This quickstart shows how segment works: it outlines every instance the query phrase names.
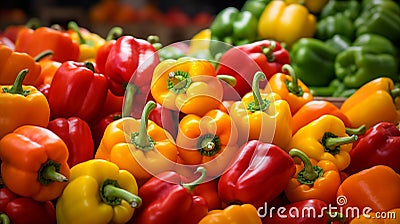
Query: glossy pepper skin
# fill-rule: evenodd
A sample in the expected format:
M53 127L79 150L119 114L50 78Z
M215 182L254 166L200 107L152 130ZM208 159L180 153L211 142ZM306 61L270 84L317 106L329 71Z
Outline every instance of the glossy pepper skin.
M208 213L205 217L200 220L199 224L223 223L239 223L258 224L262 223L257 211L257 210L253 205L249 204L244 204L240 205L231 205L222 210L213 210Z
M202 182L206 175L206 170L202 167L198 167L197 172L201 173L199 178L187 184L185 178L173 171L167 171L160 174L156 177L153 177L140 187L139 194L143 201L142 206L136 211L134 216L130 223L133 224L140 224L144 223L149 224L167 223L186 224L196 224L207 214L208 210L207 203L205 199L192 193L193 189L200 183Z
M331 45L327 44L321 40L313 38L301 38L293 45L290 51L291 60L293 68L299 79L300 79L308 86L327 86L335 77L335 71L334 64L336 56L339 52Z
M177 60L171 59L165 60L156 66L152 80L151 93L156 102L171 110L178 111L187 114L195 114L201 116L208 112L210 110L219 108L221 104L223 92L222 91L222 85L220 81L216 76L215 70L213 66L209 61L205 60L188 57L184 57Z
M264 90L267 91L271 91L279 94L282 99L288 102L293 116L298 110L302 106L313 99L313 97L308 87L301 80L297 78L296 74L291 66L287 64L282 67L282 71L288 71L289 75L282 73L277 73L269 79L269 86L266 86Z
M172 164L177 160L178 153L172 137L169 133L152 121L148 119L149 113L156 105L154 101L150 101L146 105L141 118L137 120L131 117L124 117L114 121L109 124L104 132L103 137L97 150L95 156L96 159L104 159L117 164L120 168L128 171L134 175L138 179L148 179L153 175L164 171L170 169Z
M318 21L316 28L316 31L315 36L317 39L324 40L324 41L331 38L336 34L342 35L350 40L353 40L355 35L355 27L353 24L353 20L352 20L343 14L341 13L337 13L337 14L329 16L326 17Z
M364 46L360 47L351 47L344 51L338 54L335 60L335 71L336 77L343 81L346 87L351 88L358 88L370 81L377 78L383 75L390 78L395 81L400 80L397 73L398 69L398 65L395 57L389 54L380 53L376 53L372 47Z
M273 0L266 7L261 16L259 20L258 27L258 34L260 38L267 39L273 39L286 44L289 48L299 39L303 37L311 37L314 35L317 23L314 15L309 13L308 9L304 5L298 4L287 4L285 1Z
M104 117L90 126L93 139L94 147L95 151L97 151L106 129L108 125L114 121L119 119L123 117L122 116L121 112L115 112Z
M42 127L30 125L25 125L18 128L11 133L3 137L0 141L0 156L2 160L1 170L4 183L10 190L19 195L32 198L38 201L45 201L52 200L60 196L67 183L70 172L70 169L67 163L68 155L68 149L62 139L48 129Z
M61 65L62 63L55 61L49 58L47 58L39 61L39 64L41 68L41 71L34 85L35 86L38 88L45 85L50 85L55 74L58 69Z
M234 102L230 108L230 115L238 128L239 134L240 144L247 142L249 140L258 140L275 144L284 149L288 146L292 135L291 127L292 117L289 104L277 94L272 92L268 93L264 92L260 93L259 86L259 81L265 79L265 75L260 72L255 74L253 82L253 91L243 96L241 101ZM269 129L274 129L274 133Z
M292 120L292 131L294 135L298 130L312 121L318 118L323 115L330 114L335 116L341 119L346 127L352 127L351 123L345 114L335 105L329 101L325 100L312 100L304 105L293 115Z
M236 84L232 89L241 97L245 94L251 91L251 84L256 72L261 70L266 76L267 80L276 73L280 72L283 65L290 63L290 57L288 51L279 44L281 43L271 40L262 40L238 46L230 49L222 55L219 61L219 65L216 71L217 75L228 75L233 76L236 80ZM224 99L227 99L236 95L228 92L225 88ZM261 85L263 89L267 83L265 80Z
M361 5L359 1L355 0L342 1L340 0L329 0L327 4L323 7L320 13L320 18L323 18L341 13L353 21L357 18L361 10Z
M297 149L292 149L288 152L290 156L300 158L303 164L296 164L296 172L292 179L289 182L285 190L285 194L290 202L297 202L309 199L318 199L330 204L336 204L336 194L341 182L339 171L336 165L332 162L328 160L322 160L318 161L312 160L303 152Z
M107 87L107 79L103 74L95 73L92 69L91 64L80 62L67 61L63 63L54 75L48 94L48 100L50 107L52 119L62 117L66 118L74 116L78 117L89 123L94 119L98 112L102 107L107 95L108 88Z
M6 187L2 187L0 190L0 211L3 215L7 215L10 220L13 224L37 223L50 224L56 224L56 219L55 208L53 204L49 201L40 202L28 197L22 197L16 194L11 191Z
M278 146L267 143L263 143L257 140L251 140L242 146L232 161L232 165L220 176L218 187L219 196L224 203L228 204L247 203L251 204L257 208L264 206L264 203L272 202L286 187L290 179L295 174L295 169L294 160L283 150ZM256 189L268 188L268 191L260 191Z
M136 90L133 92L139 92L148 93L150 88L152 76L155 67L160 61L155 49L151 43L146 40L141 39L130 36L120 36L113 45L110 50L105 64L104 73L108 80L110 90L117 96L124 96L126 86L130 81Z
M241 9L239 10L244 11L248 11L252 13L256 18L258 20L260 17L265 8L271 1L272 0L248 0L246 1L245 1Z
M384 219L382 213L378 213L372 212L368 214L360 216L355 218L350 221L350 224L397 224L400 219L400 208L394 208L384 213L386 217Z
M104 74L105 69L105 65L107 61L107 58L109 54L111 49L115 44L117 39L122 36L123 30L121 27L113 27L109 32L105 40L106 42L97 49L95 57L96 70L98 73L102 73Z
M323 160L328 160L333 162L337 166L340 171L345 169L350 163L350 157L349 152L352 148L352 143L358 139L357 135L350 136L346 133L346 129L342 120L335 116L327 114L329 115L324 115L302 127L294 134L288 147L291 148L296 148L304 152L309 157L318 161Z
M367 206L371 208L370 212L385 212L400 207L400 175L388 166L382 165L377 165L354 174L345 179L340 186L337 192L337 197L346 197L347 203L339 207L345 209L349 207L356 207L360 209L360 211ZM350 219L354 217L347 217Z
M67 146L69 154L67 162L70 168L77 164L92 159L94 154L94 146L93 139L89 125L83 120L77 117L71 117L69 118L57 118L49 122L47 128L56 134L64 141Z
M359 139L354 145L352 150L350 152L351 160L350 164L346 169L346 173L353 174L376 165L386 165L392 168L398 173L400 173L400 161L396 158L399 158L400 153L399 149L400 145L400 133L399 128L394 123L386 122L380 122L372 127L362 136Z
M359 36L353 41L352 46L366 46L370 48L368 49L376 53L383 54L389 54L394 56L398 56L398 51L395 46L390 40L383 36L376 34L371 33L367 33Z
M71 174L69 182L62 194L57 200L56 209L57 223L64 224L74 223L78 224L82 223L97 223L101 224L114 223L122 224L127 223L134 213L136 208L140 206L142 202L141 198L137 196L138 192L138 187L134 176L127 171L120 169L116 164L103 160L93 159L78 164L71 169Z
M25 124L37 125L45 128L48 124L50 116L50 108L46 98L42 93L33 86L27 85L28 86L22 85L24 78L28 71L23 69L17 76L16 80L12 86L0 86L0 139L8 133L10 133L17 128Z
M399 121L400 115L398 96L398 89L395 88L393 80L387 77L379 77L367 83L360 88L351 96L344 101L340 109L347 116L354 127L356 127L364 124L367 130L378 123L383 121L395 123Z
M32 29L25 29L21 31L18 35L15 45L15 51L20 52L24 52L34 57L42 52L46 50L50 50L54 53L51 58L52 60L60 62L70 61L77 61L79 57L79 47L78 43L72 40L66 32L60 31L47 27L41 27L34 30Z
M212 180L205 182L201 183L194 188L193 190L193 194L204 198L207 202L208 211L209 211L222 208L222 204L221 200L218 195L218 179L212 179Z

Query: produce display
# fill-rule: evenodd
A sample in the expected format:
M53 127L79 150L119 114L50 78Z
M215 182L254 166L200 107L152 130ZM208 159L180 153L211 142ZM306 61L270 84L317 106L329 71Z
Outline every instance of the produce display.
M399 69L400 17L400 3L392 0L322 0L247 0L241 9L228 7L217 14L208 28L201 30L190 39L163 47L156 33L144 40L126 32L120 27L111 28L106 38L72 21L65 27L55 24L51 26L8 25L0 34L0 156L1 163L0 223L127 223L131 224L284 223L400 223L400 73Z

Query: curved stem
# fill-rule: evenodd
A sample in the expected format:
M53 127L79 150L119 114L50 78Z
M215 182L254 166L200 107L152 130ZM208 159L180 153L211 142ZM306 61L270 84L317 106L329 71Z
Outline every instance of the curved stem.
M246 106L248 107L247 109L252 112L259 111L264 111L269 107L269 103L265 100L262 97L260 91L259 82L266 79L266 77L264 73L260 72L256 72L253 79L252 84L252 90L254 101L250 103Z
M140 122L140 127L139 132L136 132L132 134L131 141L137 149L145 150L149 150L153 149L154 145L154 143L148 135L147 132L148 120L150 112L156 107L156 103L153 101L148 101L145 106L143 110Z
M10 220L8 216L6 215L8 214L2 213L0 215L0 224L10 224Z
M324 145L328 148L334 148L341 145L352 143L358 140L358 136L356 135L350 135L352 136L342 137L329 137L325 138L325 143Z
M123 32L123 29L120 27L112 27L109 31L106 37L106 41L109 41L117 38L121 36Z
M118 187L111 184L107 184L103 189L103 193L106 198L118 198L126 201L130 204L132 208L136 208L140 206L142 203L142 199L138 196L124 189Z
M288 64L286 64L282 66L282 70L283 72L287 71L292 78L292 81L287 84L289 91L297 95L302 95L301 92L302 92L301 88L298 84L298 80L297 76L294 71L294 69Z
M10 89L4 88L3 87L3 91L9 93L14 94L18 94L26 96L29 95L29 91L24 91L22 85L24 80L26 76L29 71L28 69L23 69L25 70L21 70L17 76L15 81L14 82L14 83Z
M366 130L366 128L365 124L361 125L360 127L356 128L350 128L346 127L346 133L349 135L360 135L365 134Z
M35 62L38 62L42 59L46 57L54 54L55 53L51 50L46 50L42 52L35 56L34 59Z
M25 27L32 29L36 29L42 26L41 25L40 19L36 18L32 18L30 19L29 19L25 25Z
M187 189L191 192L193 192L194 188L198 185L202 183L206 176L206 169L203 167L199 166L196 171L195 173L201 173L201 176L197 179L190 183L187 183L181 184L183 187Z
M131 115L132 109L133 100L136 93L139 89L134 84L128 83L126 87L125 94L125 100L123 106L122 113L122 117L126 117Z
M263 54L267 56L266 57L269 62L273 62L275 59L275 55L273 54L276 47L276 42L274 41L270 41L270 45L268 47L264 47L262 50Z
M79 38L79 43L80 45L85 44L86 44L86 40L83 36L77 23L73 21L70 21L68 24L68 28L71 29L76 32Z
M314 181L318 178L318 173L315 171L313 166L308 156L302 151L294 148L289 151L289 155L292 157L297 157L303 162L304 166L303 177L307 179L307 180Z
M68 180L65 176L58 172L57 172L55 167L53 166L48 166L44 169L43 176L44 178L50 180L58 182L67 182Z
M220 80L225 82L229 85L233 87L236 85L236 81L237 81L235 77L228 75L217 75L216 77Z

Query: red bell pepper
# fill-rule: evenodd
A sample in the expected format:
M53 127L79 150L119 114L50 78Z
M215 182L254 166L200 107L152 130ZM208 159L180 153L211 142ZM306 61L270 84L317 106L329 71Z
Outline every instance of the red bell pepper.
M0 190L0 210L1 216L7 215L8 219L12 222L9 223L16 224L37 223L44 224L56 224L56 213L53 204L49 201L40 202L28 197L22 197L14 193L6 187L2 187ZM5 223L2 218L1 217L0 223Z
M193 188L197 185L202 182L206 175L205 169L201 167L197 171L201 172L201 176L197 179L190 183L185 184L181 184L185 178L181 177L178 173L171 171L164 172L153 177L146 182L139 190L139 195L142 199L143 203L138 209L136 209L131 223L136 224L156 224L163 223L186 224L197 224L203 217L207 215L208 209L206 200L202 197L193 194Z
M126 87L129 82L134 86L135 90L134 92L140 92L148 94L150 91L150 87L154 69L160 60L156 50L151 43L146 40L141 39L130 36L120 36L110 50L105 64L104 73L108 80L110 89L116 96L123 96L125 92Z
M70 167L82 162L92 159L94 155L94 145L92 136L90 128L88 124L83 120L77 117L72 117L68 118L58 118L50 121L47 128L52 131L56 134L64 141L68 148L69 156L67 162Z
M91 129L94 144L95 152L99 146L102 139L105 131L108 125L112 122L118 119L122 118L122 116L121 112L116 112L106 116L102 119L98 121L93 125L92 124Z
M207 202L208 207L209 211L217 209L222 209L222 204L221 200L218 195L218 179L214 179L207 182L202 183L195 187L193 191L193 194L204 198Z
M400 131L396 124L388 122L381 122L368 129L364 135L360 136L357 142L353 143L353 149L349 152L351 159L350 165L344 171L349 174L353 174L365 169L372 167L376 165L386 165L390 167L400 174Z
M226 172L222 174L219 180L218 189L219 195L222 201L227 204L244 203L251 204L257 208L261 207L266 203L271 202L283 192L295 172L295 167L294 160L284 150L277 146L269 143L264 143L258 140L251 140L242 146L235 158L233 160L232 165Z
M85 120L88 124L93 120L102 108L107 95L108 88L107 84L107 80L105 76L101 74L93 72L93 65L90 63L68 61L63 63L54 75L48 94L48 99L50 107L52 119L62 117L66 118L75 116Z
M110 51L116 42L116 38L119 38L122 34L123 31L121 27L113 27L109 32L106 38L106 43L100 47L98 48L95 59L96 65L96 72L101 73L103 74L105 69L105 65Z
M170 110L161 105L161 104L157 103L157 106L151 111L149 115L149 119L153 121L158 125L168 131L173 137L177 136L179 120L178 121L179 113L175 111Z
M217 75L230 75L236 78L236 85L232 88L241 96L251 91L251 84L255 73L261 70L266 76L267 80L260 83L261 87L259 88L264 88L269 78L275 74L282 71L282 65L286 64L290 64L290 57L288 51L281 46L279 42L268 40L261 40L253 43L241 45L230 49L224 53L219 61L219 66L217 69ZM227 99L235 95L228 94L229 89L225 88L227 92Z

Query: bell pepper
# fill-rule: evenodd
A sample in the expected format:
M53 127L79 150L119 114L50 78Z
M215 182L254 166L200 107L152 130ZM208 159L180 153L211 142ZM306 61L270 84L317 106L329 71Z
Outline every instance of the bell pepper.
M400 36L400 5L394 1L381 1L374 4L372 4L368 7L364 7L360 15L354 20L354 24L356 28L356 35L358 36L367 33L372 33L381 35L387 38L395 43L399 40Z
M157 177L153 177L140 187L139 194L143 201L142 206L136 211L134 216L130 223L133 224L140 224L144 223L149 224L170 223L181 224L197 224L203 217L207 215L208 209L206 200L199 196L193 194L193 189L195 189L197 185L203 181L206 175L206 169L203 167L198 167L196 172L201 173L199 177L191 182L186 182L184 177L173 171L168 171L160 173Z
M23 125L5 136L0 141L0 157L2 161L1 168L2 178L5 184L10 190L19 195L32 198L38 201L45 201L52 200L60 196L67 183L70 172L70 169L67 163L68 155L68 149L63 140L50 130L42 127L31 125Z
M40 20L37 18L31 18L24 24L14 25L10 25L6 26L3 32L3 34L7 37L13 42L15 43L16 41L20 31L27 29L36 29L40 27L41 27Z
M295 72L299 79L301 79L306 85L311 86L327 86L335 77L334 64L336 56L338 52L334 47L330 45L325 43L321 40L313 38L300 38L292 47L290 53L292 65Z
M174 111L168 109L161 105L161 104L157 103L155 108L151 111L149 115L149 119L151 120L161 127L166 130L175 138L177 134L178 130L179 120L179 114Z
M350 165L346 168L345 172L349 174L353 174L376 165L385 165L389 166L393 169L398 173L400 173L400 161L396 158L399 158L400 151L398 150L400 143L400 132L399 128L394 123L386 122L380 122L369 129L365 134L366 135L361 136L353 148L350 152L351 160Z
M141 205L142 200L138 195L138 187L134 176L127 171L119 168L116 164L103 160L92 159L76 165L71 169L70 181L61 195L58 199L56 205L56 209L57 223L63 224L64 223L96 223L100 224L115 223L127 223L135 211L135 209Z
M58 69L61 65L62 63L48 59L43 59L39 61L39 64L41 68L41 71L34 85L34 86L38 88L41 86L46 85L50 85L55 74Z
M320 116L328 114L333 115L341 119L345 126L346 127L352 127L351 123L345 114L335 105L331 102L326 100L314 100L309 102L304 105L293 115L292 120L292 124L291 128L294 135L298 130L312 121L319 118Z
M346 87L351 88L358 88L370 81L383 75L393 79L395 81L400 80L397 73L398 69L398 65L395 57L389 54L375 53L373 49L366 46L361 47L351 47L344 51L339 53L336 58L334 66L335 66L335 73L338 78L343 81Z
M337 14L325 17L317 22L316 31L315 36L317 39L326 40L333 37L336 34L342 35L347 38L353 41L355 34L356 27L353 24L353 20L347 17L342 13L337 13Z
M308 9L304 5L298 4L287 4L285 1L273 0L266 7L261 16L259 20L258 27L258 34L260 38L267 39L273 39L282 43L286 44L289 48L299 39L303 37L310 37L314 36L317 24L316 19L314 15L309 13Z
M92 63L90 63L67 61L62 64L56 72L54 76L49 90L48 97L52 119L62 117L66 118L74 116L78 117L89 123L95 118L98 112L102 107L106 98L108 89L107 86L107 80L104 75L94 72Z
M114 112L116 113L112 113L104 117L98 121L92 124L90 128L91 128L91 131L94 145L94 149L97 150L103 137L103 136L108 125L114 121L119 119L123 117L122 116L121 112ZM96 153L94 150L94 154Z
M109 51L104 70L104 74L107 78L109 83L109 88L116 96L123 96L125 92L125 89L130 80L135 89L135 92L142 92L147 94L149 91L154 69L160 60L156 50L151 43L146 40L141 39L130 36L122 36L118 38Z
M179 123L178 133L176 139L176 143L181 161L184 165L190 165L205 164L204 167L207 168L209 176L217 176L225 170L233 155L237 150L238 131L230 116L226 113L218 109L215 109L208 112L201 117L194 114L188 114L181 119Z
M291 178L295 172L295 167L294 160L283 150L278 146L268 143L263 143L257 140L252 140L244 144L233 159L231 165L220 177L218 185L218 190L221 200L228 205L233 204L243 204L248 203L257 208L264 206L265 203L269 203L284 191ZM266 191L260 191L260 189L269 189Z
M340 174L336 165L332 162L328 160L324 160L316 161L309 158L305 153L300 150L294 148L289 151L290 156L299 158L303 164L296 164L296 172L292 179L289 182L285 190L285 194L290 202L297 202L309 199L318 199L330 204L336 204L336 194L341 182Z
M53 204L49 201L40 202L28 197L22 197L14 193L6 187L3 186L0 190L0 210L1 214L0 217L7 216L10 222L7 223L20 224L32 223L51 224L56 224L56 219L55 208ZM5 224L4 219L0 218L1 223Z
M288 147L291 148L296 148L304 152L309 157L318 161L323 160L328 160L333 162L337 166L340 171L344 170L350 163L350 157L349 152L352 148L352 143L358 139L358 135L353 135L349 136L346 132L346 129L342 120L335 116L328 114L327 115L323 115L317 119L309 123L301 128L294 134Z
M105 43L97 49L95 57L95 68L98 73L100 73L104 74L106 61L111 49L115 44L117 39L122 36L123 29L120 27L114 27L112 28L111 28L107 35Z
M320 18L322 19L326 17L341 13L353 21L357 18L362 8L360 2L356 0L349 0L345 1L337 0L329 0L327 4L323 7L319 15Z
M370 212L386 212L392 209L399 208L400 206L400 174L397 173L389 167L384 165L377 165L354 174L345 179L340 186L337 192L338 204L339 209L346 211L349 207L354 208L358 208L361 213L364 208L368 207ZM349 213L349 217L345 217L351 220L358 213Z
M4 45L8 47L12 50L14 50L15 46L14 42L13 42L7 37L3 35L5 34L1 33L0 36L0 45Z
M51 50L53 54L51 58L52 60L60 62L64 62L69 60L73 61L77 61L79 56L79 47L78 43L71 39L67 33L47 27L41 27L35 30L29 29L25 29L20 32L16 41L15 46L15 51L19 52L23 52L27 53L32 56L35 56L46 50Z
M304 4L309 11L314 14L319 14L321 10L325 7L328 2L328 0L312 1L314 0L285 0L286 3L293 4Z
M216 78L216 73L214 68L210 61L186 57L177 60L171 59L165 60L156 66L152 81L151 93L156 102L171 110L178 111L187 114L193 113L201 116L210 110L218 108L221 104L223 92L222 91L222 85L219 79Z
M287 64L282 66L282 72L288 71L289 75L284 74L286 73L277 73L270 78L269 83L264 89L266 92L271 91L279 94L281 98L289 103L291 114L294 115L297 111L302 106L313 99L313 97L309 89L301 80L297 78L296 74L293 69L290 65Z
M395 46L390 40L383 36L376 34L371 33L367 33L359 36L353 41L352 46L368 46L370 50L376 53L381 54L389 54L395 56L397 56L398 53Z
M340 109L349 119L352 125L355 127L365 124L367 130L378 123L383 121L397 123L400 119L400 108L398 99L399 89L394 87L394 81L387 77L379 77L365 84L360 88L351 96L344 101Z
M115 95L108 89L106 98L102 108L99 112L96 117L90 124L91 125L93 125L107 116L114 113L118 113L122 114L123 107L124 103L124 96L117 96Z
M69 154L67 162L70 167L82 162L92 159L94 155L94 145L92 136L90 128L88 124L83 120L77 117L71 117L69 118L57 118L49 122L47 128L56 134L64 141L67 146Z
M222 208L222 204L221 200L218 195L218 179L212 179L212 180L205 182L201 183L194 188L193 190L193 194L204 198L207 202L208 211L209 211Z
M251 91L251 84L255 73L261 69L268 79L276 73L280 72L283 65L290 63L290 57L288 51L281 46L279 42L268 40L262 40L236 47L230 49L222 55L219 61L219 65L217 68L217 75L228 75L233 76L236 80L236 84L232 89L241 97L250 91ZM230 99L230 95L235 96L236 94L228 92L229 90L224 89L224 99ZM266 81L261 83L261 87L264 88L267 83Z
M362 216L358 217L355 218L350 221L350 224L395 224L399 222L400 218L400 208L396 208L385 212L381 212L375 213L376 212L371 212L368 214L363 214Z
M240 205L231 205L222 210L214 210L209 212L205 217L200 220L199 224L223 223L239 223L258 224L262 224L260 217L259 218L257 210L252 204L244 204Z
M171 168L172 163L176 162L178 154L172 136L166 131L152 121L148 119L149 114L156 106L155 102L149 101L146 105L141 118L137 120L131 117L124 117L110 123L107 127L95 155L96 159L104 159L117 164L120 168L128 171L134 175L136 179L149 179L151 176Z
M259 19L266 6L272 1L270 0L246 0L243 5L240 11L248 11L252 13L257 20Z
M351 43L351 40L346 37L342 35L336 34L334 34L331 38L325 41L325 43L329 45L334 47L338 52L341 52L345 50L350 47L350 46L355 43Z
M277 94L272 92L268 93L260 93L259 86L259 81L266 78L262 72L257 72L254 77L253 84L253 91L244 95L241 101L234 102L230 108L230 115L238 128L239 134L239 144L245 143L249 140L259 140L263 142L267 142L272 143L284 149L286 148L289 143L292 136L291 124L292 120L289 104Z
M22 85L24 79L28 72L27 69L20 71L12 86L0 86L0 139L17 128L25 124L38 125L36 126L47 127L50 116L50 108L46 97L37 89L33 86L27 85Z

